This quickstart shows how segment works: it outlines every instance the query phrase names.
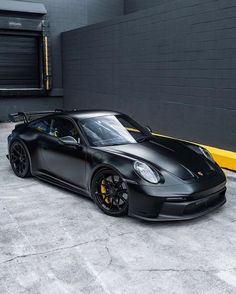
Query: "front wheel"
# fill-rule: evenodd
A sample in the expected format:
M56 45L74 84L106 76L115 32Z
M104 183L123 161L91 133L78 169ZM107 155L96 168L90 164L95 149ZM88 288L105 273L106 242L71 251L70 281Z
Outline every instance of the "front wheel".
M94 178L92 182L92 195L96 204L102 211L108 215L113 216L122 216L128 214L128 191L126 183L123 180L117 173L109 169L105 169L107 170L102 170L97 173Z
M20 142L17 141L13 143L10 148L10 160L11 166L15 174L19 177L23 178L28 177L31 175L30 170L30 163L28 155L25 146Z

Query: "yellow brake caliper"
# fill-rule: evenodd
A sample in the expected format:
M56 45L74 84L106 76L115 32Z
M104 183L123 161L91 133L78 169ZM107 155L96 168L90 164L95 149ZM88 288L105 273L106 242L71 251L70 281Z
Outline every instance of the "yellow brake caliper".
M101 185L101 190L102 196L104 201L108 204L110 203L110 199L108 195L107 197L107 191L105 183L105 180L102 180Z

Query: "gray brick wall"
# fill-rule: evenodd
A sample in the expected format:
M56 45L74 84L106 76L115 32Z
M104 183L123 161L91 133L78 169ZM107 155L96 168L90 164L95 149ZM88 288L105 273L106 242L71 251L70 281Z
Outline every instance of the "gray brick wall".
M61 58L61 32L69 30L83 26L87 24L86 9L86 0L50 0L34 0L34 2L39 2L44 3L47 8L48 12L48 18L50 26L51 51L52 55L52 79L54 88L62 88L62 81Z
M236 115L236 15L235 1L178 0L174 1L169 0L156 7L121 17L115 20L71 31L63 34L63 63L65 102L66 107L116 109L130 114L143 123L152 126L155 131L168 135L236 151L236 133L235 129Z
M106 20L112 19L117 16L120 16L124 14L124 0L87 0L87 23L90 24L100 22Z
M125 14L126 14L138 11L145 9L151 8L155 6L157 6L161 4L167 0L124 0L125 2ZM169 2L172 0L168 0Z

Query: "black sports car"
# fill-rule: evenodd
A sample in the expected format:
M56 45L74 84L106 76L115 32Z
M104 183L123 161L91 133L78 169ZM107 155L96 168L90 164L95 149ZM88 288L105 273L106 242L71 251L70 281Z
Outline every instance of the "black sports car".
M10 163L15 174L20 177L33 176L92 198L100 209L107 214L113 216L121 216L126 214L147 220L158 221L191 219L207 213L219 207L225 203L226 181L225 175L207 150L197 145L173 139L152 135L150 129L142 126L128 116L118 112L106 111L75 110L71 111L56 110L51 112L33 113L17 113L9 116L12 121L24 120L24 123L17 124L8 138Z

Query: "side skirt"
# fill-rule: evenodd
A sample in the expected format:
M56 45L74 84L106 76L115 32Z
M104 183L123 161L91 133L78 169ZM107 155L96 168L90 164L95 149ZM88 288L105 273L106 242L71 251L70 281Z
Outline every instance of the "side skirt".
M45 173L41 172L39 174L35 175L34 176L39 179L49 183L60 187L78 194L91 198L91 197L88 191L81 189L74 185L68 183L60 179L54 177Z

